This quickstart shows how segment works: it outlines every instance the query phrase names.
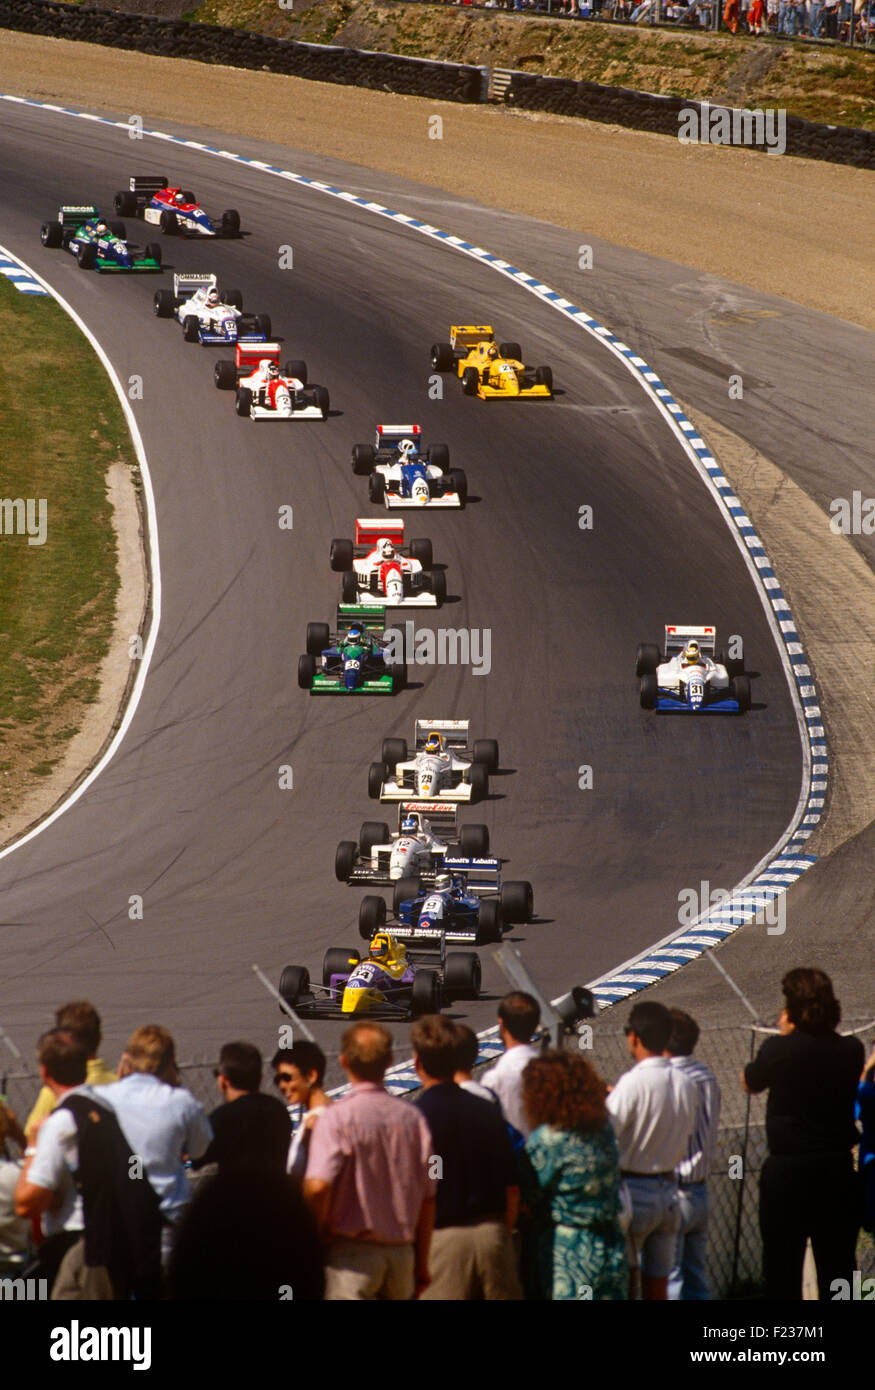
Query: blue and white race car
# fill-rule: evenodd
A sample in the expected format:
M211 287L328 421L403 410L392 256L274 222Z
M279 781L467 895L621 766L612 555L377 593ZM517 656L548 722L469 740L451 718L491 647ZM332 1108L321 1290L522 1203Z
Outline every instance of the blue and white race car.
M463 470L449 470L449 450L445 444L437 444L423 450L420 425L377 425L375 446L356 444L352 451L352 469L355 474L369 477L369 498L372 503L385 505L386 509L417 507L464 508L468 493L467 479Z
M177 273L174 277L174 290L158 290L153 297L153 312L160 318L176 318L182 326L184 341L199 342L203 345L265 342L270 339L272 327L270 316L266 314L242 314L242 293L235 289L219 292L216 275Z
M743 662L737 659L715 660L716 630L713 626L693 626L665 625L664 657L655 645L639 644L636 662L636 674L640 680L640 704L643 709L682 713L743 713L750 708L751 693L749 676L743 672Z
M395 918L387 929L398 939L461 941L479 945L500 941L504 929L513 924L531 922L534 911L533 890L529 881L502 883L501 859L487 857L467 857L447 854L427 891L422 891L419 878L404 878L393 885L393 907ZM387 904L381 896L369 895L361 900L359 915L359 934L366 941L387 924Z
M122 216L138 216L148 223L158 226L163 233L215 237L236 237L240 235L240 217L236 210L228 209L218 216L209 216L197 201L193 193L180 187L169 185L166 176L133 176L129 182L129 188L116 194L114 200L115 212Z

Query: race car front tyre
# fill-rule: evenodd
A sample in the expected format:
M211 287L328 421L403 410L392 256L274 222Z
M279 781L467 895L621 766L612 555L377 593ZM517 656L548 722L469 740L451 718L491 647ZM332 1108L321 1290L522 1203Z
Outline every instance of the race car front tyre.
M265 314L254 315L254 320L256 331L264 335L265 340L270 340L272 332L272 321L269 315Z
M527 881L515 881L503 884L500 893L501 918L508 923L526 923L531 921L534 908L532 884Z
M328 624L310 622L307 626L306 637L306 649L309 654L315 657L321 656L322 652L330 646L330 633Z
M239 212L232 209L223 212L221 221L222 231L225 236L235 236L239 234L240 230L240 219Z
M342 578L341 594L343 603L352 605L356 603L359 591L358 584L358 577L354 571L350 570L343 573Z
M426 456L429 463L445 473L449 470L449 450L447 444L439 443L430 446L426 452Z
M235 361L224 359L216 362L214 366L214 384L219 389L228 390L235 388L237 381L237 371ZM169 293L164 290L158 293Z
M418 561L424 571L430 571L433 566L433 547L430 539L417 538L410 541L410 557Z
M440 570L434 570L431 575L431 591L435 598L437 608L443 605L447 595L447 590L446 575L444 571Z
M287 966L282 973L279 985L279 992L282 999L289 1005L294 1008L300 998L310 992L310 979L309 972L305 967L293 966Z
M338 844L335 857L335 878L341 882L348 882L352 871L356 864L357 852L357 847L354 841L343 841Z
M352 472L358 476L369 476L373 471L375 463L375 451L372 445L356 444L352 450Z
M536 385L544 385L552 394L553 386L553 380L552 369L548 366L540 366L535 369L534 381Z
M408 674L406 665L393 665L386 663L386 672L392 677L392 687L393 693L397 693L405 689L407 685Z
M462 857L481 857L489 854L489 830L485 825L477 824L470 824L461 826L459 838L459 845Z
M498 901L492 899L481 902L479 910L477 940L478 944L490 944L501 940L502 932L502 920L500 906Z
M431 352L431 363L434 370L440 372L452 371L455 366L455 355L452 345L448 343L441 343L432 345Z
M358 924L360 937L364 940L370 941L375 933L385 924L387 912L385 900L381 897L369 895L363 898L360 904Z
M406 739L394 738L385 738L382 743L381 756L384 764L393 771L397 764L406 762L408 758L408 745Z
M393 886L393 909L397 916L400 911L402 904L413 900L421 895L421 884L418 877L408 877L397 880Z
M440 1012L442 1002L440 981L437 972L430 970L417 970L414 976L411 994L411 1013L416 1017Z
M199 341L199 322L196 314L189 314L183 320L182 324L184 341L193 343Z
M243 309L243 296L241 291L237 288L223 288L220 292L220 298L223 303L233 308L242 313Z
M163 210L160 215L159 222L160 230L166 235L171 235L176 233L178 229L178 221L174 212L167 210Z
M63 230L60 222L47 222L42 224L40 232L40 238L43 245L48 248L53 249L57 249L62 245L63 235Z
M311 388L310 395L312 402L317 408L321 410L323 420L328 418L330 407L330 399L328 390L324 386L318 385Z
M153 297L153 313L160 318L172 318L176 305L175 294L167 289L156 291Z
M447 480L450 488L458 494L461 509L465 507L467 502L468 492L467 478L464 470L452 470L447 476Z
M640 702L641 708L649 710L655 709L657 700L658 688L656 674L648 673L642 676L640 682Z
M330 987L332 975L337 974L348 975L360 961L360 956L358 950L343 948L329 948L323 957L322 980L324 987Z
M375 763L370 764L368 776L368 794L370 799L379 800L383 784L386 778L387 770L383 763Z
M386 481L384 475L374 472L370 475L369 482L369 499L372 504L382 504L385 499L385 487Z
M636 656L636 676L641 677L647 674L654 674L660 662L661 656L658 646L651 644L639 644Z
M347 539L336 539L331 540L329 562L332 571L342 573L352 569L354 553L353 543Z
M477 370L469 367L464 370L462 378L462 389L463 393L469 396L474 396L478 395L479 377Z
M137 211L137 202L136 195L130 191L120 191L115 196L113 202L114 211L120 216L124 217L129 216L135 216Z
M243 417L247 417L251 416L252 399L252 392L249 388L243 387L237 387L235 406L237 415Z
M111 234L124 242L127 238L127 233L125 225L123 221L117 221L113 220L106 223Z
M491 739L479 739L474 741L472 749L472 762L476 764L482 764L490 775L498 772L499 765L499 748L497 740Z
M299 657L298 670L298 683L300 688L306 690L311 690L316 671L316 666L315 659L312 655L306 654Z
M387 823L371 822L365 822L361 825L359 837L359 851L364 858L370 855L375 845L387 845L391 839L391 833Z
M479 763L472 763L469 773L469 781L471 788L471 802L476 803L485 799L488 792L488 772L486 767Z
M737 701L739 708L739 713L745 713L750 709L751 695L750 679L747 675L741 674L733 677L730 683L730 695Z
M151 243L146 245L144 249L146 257L155 261L160 268L162 264L162 250L159 244L155 243Z
M475 952L452 952L447 955L444 973L443 990L445 1000L449 1003L455 1000L473 1000L479 997L481 987L482 971L480 958Z
M287 378L293 378L301 381L302 385L306 387L308 379L306 362L302 360L296 359L286 361L283 370L283 375Z
M93 269L96 263L96 247L92 244L87 243L79 245L76 255L77 262L80 269Z

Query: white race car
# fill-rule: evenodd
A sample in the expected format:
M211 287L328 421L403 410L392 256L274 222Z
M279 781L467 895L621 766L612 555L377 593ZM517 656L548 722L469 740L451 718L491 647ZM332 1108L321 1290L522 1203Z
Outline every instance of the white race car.
M432 879L447 854L472 858L489 854L488 827L477 825L458 827L456 807L440 803L406 802L399 805L398 832L391 832L385 823L365 822L361 827L359 841L344 841L337 846L334 871L338 880L352 884L369 884L386 885L415 878L427 883Z
M235 361L220 360L214 366L214 382L218 389L236 389L236 410L238 415L256 420L313 419L327 420L329 410L329 396L327 388L307 384L307 365L302 361L288 361L281 373L279 363L280 347L278 343L244 344L238 341Z
M446 578L443 569L433 569L432 542L427 539L413 539L408 546L404 546L404 521L357 518L355 541L336 539L331 542L330 561L331 570L342 574L342 602L346 604L418 607L440 607L446 596Z
M743 663L737 659L726 662L715 660L716 630L713 626L682 626L674 624L665 626L664 658L656 645L639 645L636 662L636 674L640 679L640 703L643 708L666 712L686 712L743 713L750 708L750 679L743 671Z
M466 475L462 469L449 470L449 450L445 444L435 444L423 450L420 425L377 425L375 445L356 444L352 451L352 469L355 474L369 477L369 499L372 503L385 505L387 509L411 507L460 508L466 505L468 488Z
M490 739L476 740L469 749L469 721L424 719L415 721L415 754L409 759L406 740L389 738L382 742L382 761L370 764L368 781L369 797L383 801L414 801L477 802L487 797L489 774L497 772L499 764L498 742Z
M235 289L219 292L216 275L177 273L174 277L174 290L157 290L153 300L153 310L156 316L164 318L176 317L181 325L185 341L213 344L244 342L266 342L271 336L272 327L269 315L242 314L242 293Z

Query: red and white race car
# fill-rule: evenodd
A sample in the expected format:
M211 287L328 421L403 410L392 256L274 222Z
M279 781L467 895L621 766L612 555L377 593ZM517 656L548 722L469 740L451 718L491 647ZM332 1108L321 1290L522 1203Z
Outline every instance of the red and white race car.
M331 570L342 573L342 603L349 604L383 606L440 607L446 597L446 577L443 569L433 569L432 542L428 539L415 539L404 546L404 520L357 518L355 541L335 539L331 542L330 557Z
M237 237L240 233L240 215L235 209L229 209L214 217L209 216L196 200L193 192L176 186L170 186L166 176L132 176L127 190L122 190L115 195L114 206L118 216L141 216L145 222L159 226L164 234L185 233L201 236Z
M218 389L236 389L236 410L238 415L256 420L267 419L327 419L329 411L329 393L325 387L307 384L307 367L304 361L287 361L281 372L279 363L280 347L278 343L237 343L235 360L220 360L214 366L214 382Z

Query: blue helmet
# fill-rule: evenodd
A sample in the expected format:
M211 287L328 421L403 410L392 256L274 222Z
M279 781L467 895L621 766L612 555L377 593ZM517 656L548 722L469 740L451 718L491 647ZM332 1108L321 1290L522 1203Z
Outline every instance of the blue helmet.
M418 831L420 827L417 816L413 815L404 816L401 826L402 831L410 833Z

